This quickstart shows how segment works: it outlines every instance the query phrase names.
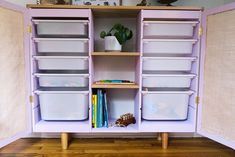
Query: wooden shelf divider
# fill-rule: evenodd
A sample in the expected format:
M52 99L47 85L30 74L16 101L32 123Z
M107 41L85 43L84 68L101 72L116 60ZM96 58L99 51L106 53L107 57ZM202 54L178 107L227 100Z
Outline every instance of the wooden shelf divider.
M140 56L140 53L138 52L94 52L90 55L95 56Z
M110 88L125 89L137 89L140 87L138 85L133 83L134 84L128 84L124 83L116 84L108 83L104 84L106 83L98 84L94 83L92 86L92 88Z

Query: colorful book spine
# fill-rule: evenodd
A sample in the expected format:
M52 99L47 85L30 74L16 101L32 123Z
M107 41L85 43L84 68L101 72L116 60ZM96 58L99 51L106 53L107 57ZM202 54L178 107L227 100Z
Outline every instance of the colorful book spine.
M100 99L99 101L100 97L100 91L98 88L97 93L97 128L101 127L100 126L100 117L99 114L100 116L99 110L100 112Z
M97 95L94 95L94 128L97 128Z
M94 129L95 123L95 95L92 95L92 126Z
M107 95L105 91L104 96L104 126L108 128L108 108L107 99Z
M99 90L99 99L98 97L99 103L99 113L98 111L99 115L99 127L103 127L103 95L102 90Z

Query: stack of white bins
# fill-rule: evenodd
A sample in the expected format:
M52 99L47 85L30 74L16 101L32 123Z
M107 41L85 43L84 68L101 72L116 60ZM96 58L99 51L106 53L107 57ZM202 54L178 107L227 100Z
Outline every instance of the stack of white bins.
M33 21L35 25L37 36L33 39L35 43L37 52L34 58L37 63L38 72L34 74L36 80L38 80L38 88L35 92L39 97L39 101L42 120L84 120L88 118L89 94L89 75L88 71L89 67L88 50L89 41L88 36L88 20L68 20L64 19L60 20L56 19L34 19Z
M192 65L197 58L192 56L193 47L197 40L193 39L194 29L198 22L196 21L156 21L151 20L149 21L144 21L144 30L143 28L144 36L143 42L142 79L142 84L143 90L142 95L142 118L146 120L183 120L187 119L188 107L190 97L194 92L190 88L192 80L197 76L191 73Z

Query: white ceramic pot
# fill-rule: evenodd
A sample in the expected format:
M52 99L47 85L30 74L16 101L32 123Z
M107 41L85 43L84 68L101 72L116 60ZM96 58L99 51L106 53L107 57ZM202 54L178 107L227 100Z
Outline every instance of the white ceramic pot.
M122 45L120 45L120 44L116 38L115 36L106 36L105 39L105 51L109 51L113 52L111 51L120 52L122 49Z

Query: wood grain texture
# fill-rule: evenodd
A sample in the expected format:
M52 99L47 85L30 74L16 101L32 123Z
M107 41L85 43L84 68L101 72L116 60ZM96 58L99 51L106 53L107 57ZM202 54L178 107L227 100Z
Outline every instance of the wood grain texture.
M202 7L186 6L90 6L72 5L46 5L40 4L42 5L32 4L26 4L27 8L31 8L44 9L46 8L51 9L84 9L101 10L143 10L141 9L150 10L189 10L194 11L203 10L203 8Z
M99 157L235 157L235 151L231 149L207 139L201 138L182 138L172 139L172 137L169 141L169 145L168 149L164 150L161 146L161 142L155 139L73 139L69 146L68 150L62 150L60 143L60 139L21 139L1 149L0 150L0 156L3 157L62 157L90 157L94 156Z
M132 84L134 83L129 84L127 83L113 84L109 83L105 84L104 83L100 84L94 84L93 83L92 88L108 88L123 89L137 89L140 87L136 84Z
M94 52L90 55L95 56L140 56L140 53L138 52Z
M103 17L107 18L112 17L136 17L140 11L144 9L145 10L178 10L195 11L199 11L204 9L200 7L182 6L176 6L178 7L172 6L171 7L165 6L88 6L70 5L44 5L28 4L27 6L28 8L39 9L90 9L92 10L95 17Z

